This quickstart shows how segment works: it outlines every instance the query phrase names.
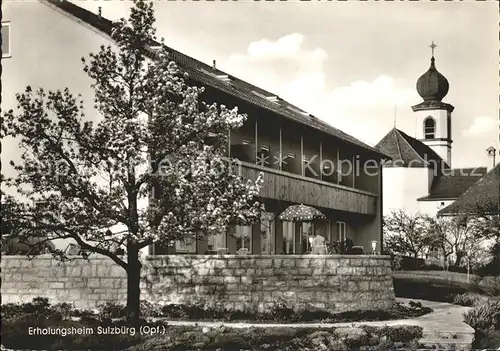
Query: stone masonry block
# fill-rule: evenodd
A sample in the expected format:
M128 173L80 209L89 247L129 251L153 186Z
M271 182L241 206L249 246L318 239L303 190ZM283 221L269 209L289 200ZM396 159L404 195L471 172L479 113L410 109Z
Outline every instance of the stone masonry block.
M326 266L326 260L323 258L312 258L310 262L310 266L314 268L322 268Z
M307 302L312 301L314 296L314 292L299 292L297 296L298 301L301 302Z
M273 268L278 269L282 268L283 260L282 258L273 258Z
M313 273L313 269L311 268L299 268L298 267L297 274L307 276L311 276Z
M310 288L308 287L313 287L313 285L314 285L312 280L310 279L305 279L307 280L302 280L298 282L298 286L301 287L305 287Z
M239 277L229 276L225 276L223 282L224 280L224 284L225 283L233 284L238 283L240 282L240 278Z
M251 277L243 276L239 279L241 279L241 283L244 285L249 285L253 283L253 278Z
M257 267L262 268L272 268L273 266L273 260L271 259L261 259L257 260Z
M96 278L89 278L88 281L87 286L90 287L96 288L101 286L101 282L100 279Z
M329 301L329 297L327 292L318 292L320 291L316 292L316 296L315 297L316 301L321 302L327 302Z
M226 268L227 266L227 260L221 259L219 260L215 260L214 263L214 268Z
M96 270L95 268L97 267L90 265L86 265L82 267L82 276L85 277L95 277L97 274Z
M295 266L298 268L306 268L310 267L310 259L308 258L300 258L295 261Z
M240 268L241 266L241 261L238 259L228 259L227 262L227 267L230 268Z
M252 258L244 258L246 259L242 259L240 263L241 268L251 268L256 267L256 260Z
M113 288L114 284L114 279L105 278L101 278L101 287L104 288Z
M296 267L295 262L295 260L291 258L286 258L282 259L282 265L281 263L282 268L291 268Z
M310 273L314 276L323 275L327 273L327 271L322 267L317 267L312 269L312 273Z

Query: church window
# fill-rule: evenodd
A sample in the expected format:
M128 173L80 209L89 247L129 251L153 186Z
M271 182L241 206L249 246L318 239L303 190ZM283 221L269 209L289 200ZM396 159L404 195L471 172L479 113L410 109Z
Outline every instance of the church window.
M2 58L6 58L11 57L10 36L10 22L2 22L1 25L1 34L2 42L1 44Z
M431 117L427 117L424 121L424 138L427 139L431 139L435 138L435 120Z

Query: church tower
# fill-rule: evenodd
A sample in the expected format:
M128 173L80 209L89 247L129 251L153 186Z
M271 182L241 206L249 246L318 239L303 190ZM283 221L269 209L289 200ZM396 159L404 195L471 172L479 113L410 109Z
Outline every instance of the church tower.
M442 74L438 72L435 65L434 50L437 46L433 42L430 46L432 53L430 68L418 80L416 86L417 91L424 101L411 107L416 114L416 138L431 148L451 167L451 146L452 142L451 133L451 124L452 122L451 115L455 107L441 101L447 95L449 88L449 84L447 79Z

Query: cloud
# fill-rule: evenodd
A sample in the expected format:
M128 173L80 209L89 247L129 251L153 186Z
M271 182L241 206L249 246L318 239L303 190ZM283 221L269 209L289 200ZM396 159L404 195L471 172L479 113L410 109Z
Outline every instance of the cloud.
M489 132L494 129L498 130L500 124L498 119L488 116L479 116L474 118L473 122L467 129L463 130L463 135L467 137L475 137L480 136Z
M323 48L308 47L306 37L298 32L272 40L267 38L252 42L248 46L245 53L233 53L225 64L227 72L280 96L282 98L340 129L374 145L392 126L394 118L394 105L403 106L408 109L408 113L412 113L409 107L420 99L413 88L397 87L393 78L382 74L371 81L359 80L343 86L336 86L334 81L337 76L341 77L344 68L327 66L329 56ZM414 126L412 117L404 121L412 131Z

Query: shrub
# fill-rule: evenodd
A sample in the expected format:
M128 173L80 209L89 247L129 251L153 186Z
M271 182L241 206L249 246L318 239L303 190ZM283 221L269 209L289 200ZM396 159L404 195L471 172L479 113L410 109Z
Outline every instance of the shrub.
M391 255L391 269L394 271L400 270L402 267L402 259L400 256L396 255Z
M109 302L109 301L105 303L98 306L99 311L99 315L101 319L114 318L122 318L126 316L126 308L125 306L121 304L117 304L116 302Z
M114 322L103 320L89 314L77 322L68 318L77 313L70 304L62 304L51 306L46 298L35 298L32 302L17 305L9 304L2 307L2 342L5 347L15 349L48 349L53 350L58 349L71 350L88 349L92 350L113 349L123 349L140 342L142 338L138 331L133 336L130 332L110 335L98 333L98 326L120 327L125 325L125 321ZM30 335L30 328L45 330L49 329L58 330L58 334L47 333L43 334L37 333ZM80 328L91 328L80 334L71 334ZM61 337L61 331L66 331L68 335Z
M463 306L467 306L469 307L474 305L484 300L486 298L485 297L475 293L465 293L463 294L459 294L454 297L453 303L459 305Z
M280 320L278 321L287 320L295 320L296 313L294 307L287 302L286 300L282 299L276 299L272 302L272 306L268 313L273 320Z
M157 317L161 316L161 307L157 304L152 303L148 301L141 301L141 315L144 317Z
M498 300L487 299L479 302L475 304L471 310L464 314L464 322L466 323L476 330L484 330L492 328L500 330L500 301Z
M476 330L473 344L472 345L472 349L477 350L495 350L499 348L500 342L500 331L496 330L488 329L486 330Z
M480 281L479 283L482 289L487 295L492 296L500 296L500 276L496 277L489 276L487 277L483 277Z
M381 339L386 339L392 342L409 342L423 337L423 328L418 326L404 325L399 326L385 326L380 328L368 326L362 326L363 329L370 334L375 335Z

